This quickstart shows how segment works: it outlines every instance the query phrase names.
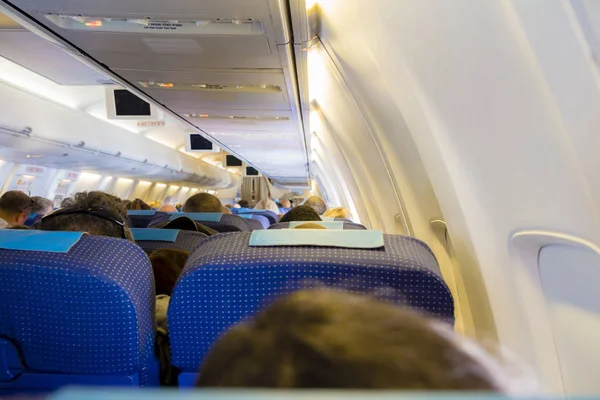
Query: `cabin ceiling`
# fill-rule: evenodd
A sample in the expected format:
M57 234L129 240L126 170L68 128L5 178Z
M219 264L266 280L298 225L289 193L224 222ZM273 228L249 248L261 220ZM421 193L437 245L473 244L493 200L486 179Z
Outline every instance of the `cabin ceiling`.
M307 185L309 176L307 149L300 105L309 103L298 96L298 84L293 63L295 50L285 1L279 0L146 0L140 1L104 0L15 0L6 2L85 52L112 72L201 130L223 148L239 156L279 183L294 186ZM51 47L34 53L30 51L19 53L18 49L39 39L26 38L33 33L17 30L0 31L0 54L8 54L16 63L44 65L42 60L57 59L47 51L56 51ZM90 69L84 74L56 72L57 68L51 68L53 74L43 70L41 74L58 83L70 85L107 84ZM183 144L187 134L179 132L180 138L173 138L173 131L155 132L147 136L161 143ZM112 21L123 21L126 29L111 31ZM185 23L197 21L189 30L176 27L177 23ZM101 21L95 29L81 22ZM175 26L170 33L158 21L165 21L166 26ZM46 17L51 14L58 25ZM206 23L205 30L196 27ZM66 16L81 16L78 20Z

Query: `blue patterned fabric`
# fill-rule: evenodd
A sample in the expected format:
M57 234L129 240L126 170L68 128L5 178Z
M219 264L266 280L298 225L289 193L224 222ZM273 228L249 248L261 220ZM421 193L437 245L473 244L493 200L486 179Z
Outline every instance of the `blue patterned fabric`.
M98 236L84 235L67 253L51 253L0 249L0 336L11 341L17 345L28 371L46 379L43 374L101 375L106 377L137 374L141 386L158 385L158 374L154 355L155 319L155 295L152 269L147 256L138 246L125 240ZM18 380L9 384L19 386ZM0 391L5 387L0 382Z
M249 214L257 215L261 215L265 217L269 220L269 225L271 225L277 223L279 219L277 214L269 210L245 210L237 213L238 215Z
M263 230L253 232L250 238L249 246L308 246L331 247L366 249L380 248L384 246L383 232L374 230L341 230L327 229L287 229L283 230Z
M176 241L148 240L136 240L136 243L149 255L154 251L160 249L173 249L191 252L204 240L208 237L206 234L193 231L183 231L179 231ZM160 231L163 229L149 229L147 230Z
M249 247L250 233L229 233L210 237L199 245L189 259L172 296L168 316L173 359L173 364L187 372L196 372L201 362L214 342L222 332L243 319L251 316L278 297L300 289L318 286L327 286L339 290L348 290L372 294L391 302L409 307L449 321L454 321L454 307L452 295L444 281L433 253L424 243L413 238L394 235L384 235L385 248L376 249L349 249L305 246Z
M237 215L222 214L219 222L196 220L195 221L215 230L219 232L248 232L251 230L248 223L242 218ZM170 221L170 213L157 212L147 227L152 227L164 222Z
M367 229L364 225L348 222L342 221L343 223L343 229L346 230L365 230ZM288 222L281 222L274 225L272 225L267 229L289 229L290 227L290 223ZM319 221L303 221L306 222L312 222L319 223Z

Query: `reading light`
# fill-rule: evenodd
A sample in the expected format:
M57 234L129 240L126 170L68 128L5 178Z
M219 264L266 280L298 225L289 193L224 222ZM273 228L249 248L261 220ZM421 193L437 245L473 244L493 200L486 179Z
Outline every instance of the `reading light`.
M87 21L83 24L86 26L91 27L102 27L103 25L102 21L100 20L93 20L91 21Z
M35 176L29 175L23 175L23 178L28 179L35 179Z

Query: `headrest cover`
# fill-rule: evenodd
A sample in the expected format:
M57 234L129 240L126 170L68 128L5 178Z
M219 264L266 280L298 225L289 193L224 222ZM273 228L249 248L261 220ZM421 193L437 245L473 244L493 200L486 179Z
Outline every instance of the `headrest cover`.
M239 214L237 215L241 217L242 218L247 219L251 219L253 218L253 214Z
M296 226L304 224L308 222L314 223L323 226L328 229L333 229L342 230L344 229L344 225L343 221L292 221L288 224L289 228L295 228Z
M176 242L178 236L181 230L173 229L164 229L142 228L131 228L132 233L135 241L155 241Z
M383 235L381 231L357 230L326 230L291 229L287 230L258 230L252 232L249 242L249 246L309 246L371 249L384 247Z
M321 216L322 221L335 221L335 217L329 217Z
M58 231L17 230L10 230L0 230L0 248L11 250L36 251L44 252L65 253L69 252L73 245L77 243L84 233L82 232Z
M220 222L221 218L223 214L221 213L187 213L179 212L177 213L171 213L169 219L169 220L173 220L180 217L187 217L193 220L197 221L216 222Z
M128 215L135 216L151 216L155 215L156 211L157 210L128 210L127 213Z

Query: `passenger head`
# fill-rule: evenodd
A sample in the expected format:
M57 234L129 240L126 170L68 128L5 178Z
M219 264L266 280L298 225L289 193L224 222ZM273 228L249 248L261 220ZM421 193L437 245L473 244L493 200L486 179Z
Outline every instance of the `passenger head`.
M266 210L274 212L275 214L279 214L280 212L278 207L275 202L270 199L262 199L264 200L260 200L255 206L254 209L257 210Z
M73 198L71 197L67 197L63 199L60 204L60 208L63 208L72 206L73 202Z
M280 203L282 208L291 208L291 204L290 200L286 199L280 199Z
M157 210L160 212L165 212L169 213L173 212L177 212L177 208L173 205L163 205Z
M33 202L33 206L31 209L31 214L41 215L43 216L53 211L54 205L52 201L48 199L39 196L35 196L31 198Z
M303 204L309 206L312 208L316 211L318 215L323 215L327 210L327 206L325 202L321 197L317 196L312 196L305 200L307 201Z
M229 215L233 214L231 210L230 209L226 207L222 207L222 210L223 214L231 214Z
M163 206L168 205L170 205L175 206L177 202L175 197L173 196L168 196L163 199L162 204Z
M350 217L350 213L348 209L344 207L337 207L327 210L323 215L323 217L331 217L349 219Z
M239 204L241 208L249 208L249 204L248 200L241 199L238 203Z
M155 281L156 295L171 295L177 281L181 273L190 254L189 252L175 249L160 249L151 253L149 257L152 265Z
M127 217L127 211L120 200L116 197L106 193L95 191L90 192L82 192L74 195L70 206L56 211L42 218L36 225L37 229L56 231L72 231L87 232L92 235L96 235L123 238L133 241L133 237L130 230L126 225Z
M237 208L238 209L242 207L238 204L233 204L231 208Z
M0 198L0 217L10 225L24 225L25 221L28 219L34 204L33 200L28 195L23 192L14 190L16 191L9 191L3 194Z
M237 325L224 334L215 344L201 367L197 387L236 387L340 389L466 390L502 392L506 389L503 381L498 375L501 371L494 361L453 333L450 328L390 304L347 293L319 290L297 292L277 302L256 316L254 321Z
M151 210L152 208L147 204L145 202L138 198L136 198L136 199L132 201L126 206L127 210Z
M325 227L317 223L311 222L307 222L296 226L293 228L291 229L328 229Z
M220 200L216 197L208 193L199 193L190 197L185 203L183 207L183 212L217 212L221 213L223 207Z
M292 209L282 216L280 222L305 221L321 221L321 219L317 213L314 209L306 205L302 205Z

